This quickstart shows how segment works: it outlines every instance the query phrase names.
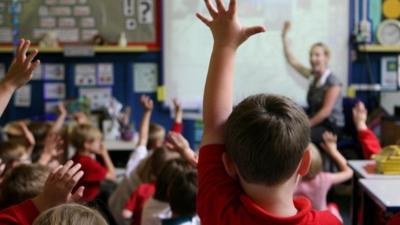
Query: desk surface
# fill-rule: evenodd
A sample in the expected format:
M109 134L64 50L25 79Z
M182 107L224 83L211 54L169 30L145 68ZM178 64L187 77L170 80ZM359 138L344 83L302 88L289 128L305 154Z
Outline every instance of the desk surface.
M372 199L381 207L386 211L395 212L400 211L400 179L361 179L360 182L361 186Z
M375 171L376 166L376 162L373 160L350 160L349 159L348 164L354 171L356 176L360 178L377 179L399 179L400 181L400 175L393 175L377 174ZM400 187L399 185L399 189L400 191Z
M137 144L137 141L132 141L128 142L119 140L114 141L106 140L104 143L109 151L131 151L135 149Z

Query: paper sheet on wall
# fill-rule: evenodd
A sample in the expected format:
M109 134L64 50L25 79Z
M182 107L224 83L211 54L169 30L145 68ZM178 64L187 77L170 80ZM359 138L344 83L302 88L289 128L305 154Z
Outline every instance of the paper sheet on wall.
M112 97L112 92L111 88L81 88L79 91L79 96L81 97L85 97L90 100L90 105L92 110L95 110L107 105L111 101Z
M2 80L5 76L6 71L5 64L1 63L0 64L0 80Z
M15 93L14 101L14 105L17 107L30 107L31 105L31 92L32 90L31 85L25 85L17 90Z
M154 92L157 90L158 80L158 69L156 64L154 63L135 63L134 65L133 63L134 85L134 92L141 93L147 93Z
M53 113L57 112L57 108L59 103L58 101L53 101L55 102L45 102L45 112L48 113Z
M47 80L64 80L65 78L65 68L63 64L45 64L44 67L44 79Z
M75 66L75 85L78 86L94 86L96 83L96 64L79 64Z
M97 79L97 84L100 85L113 85L114 83L114 77L113 64L109 63L101 63L103 64L98 64L97 71L98 74Z
M32 76L32 80L41 80L43 77L43 65L40 65L33 71Z
M45 99L65 99L66 94L65 85L64 83L45 83L44 86L44 93Z

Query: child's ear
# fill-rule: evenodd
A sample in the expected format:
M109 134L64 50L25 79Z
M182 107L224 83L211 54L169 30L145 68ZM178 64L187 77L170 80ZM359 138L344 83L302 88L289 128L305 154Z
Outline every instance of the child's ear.
M236 179L237 175L238 175L236 166L235 165L232 159L228 154L224 152L222 156L222 160L226 171L229 176L234 179Z
M304 176L307 175L308 172L311 164L311 150L307 147L304 152L302 159L301 159L298 171L298 173L300 176Z

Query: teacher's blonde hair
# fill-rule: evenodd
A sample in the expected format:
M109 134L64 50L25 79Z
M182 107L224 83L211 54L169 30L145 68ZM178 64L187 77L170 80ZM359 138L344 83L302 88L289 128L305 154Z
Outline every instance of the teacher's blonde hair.
M84 225L107 225L106 221L99 212L95 210L82 205L72 203L70 204L65 204L61 205L51 208L44 212L34 221L33 225L77 225L75 224Z

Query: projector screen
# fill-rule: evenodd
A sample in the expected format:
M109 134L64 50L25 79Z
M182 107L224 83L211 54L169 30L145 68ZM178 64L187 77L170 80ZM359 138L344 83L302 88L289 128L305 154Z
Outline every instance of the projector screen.
M292 24L292 28L289 34L290 46L296 58L305 65L309 66L309 52L311 45L317 42L324 42L331 48L330 70L344 83L344 89L347 85L348 69L349 6L349 1L343 0L238 0L238 7L239 17L242 25L263 25L267 28L267 32L253 37L240 47L236 61L235 74L235 103L250 95L258 93L271 93L283 95L291 98L301 105L306 106L306 93L310 81L300 76L286 63L281 38L281 32L284 21L289 20ZM201 109L203 92L212 46L212 39L211 32L195 17L195 13L199 12L209 16L202 0L172 0L163 2L163 45L164 75L167 102L176 97L180 99L185 109ZM224 1L226 5L228 1Z

